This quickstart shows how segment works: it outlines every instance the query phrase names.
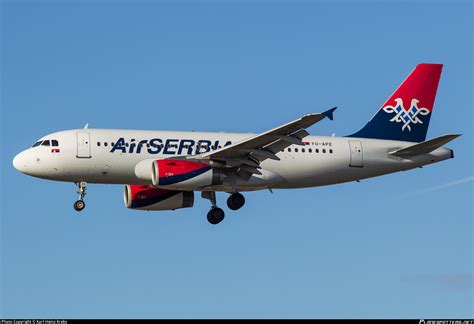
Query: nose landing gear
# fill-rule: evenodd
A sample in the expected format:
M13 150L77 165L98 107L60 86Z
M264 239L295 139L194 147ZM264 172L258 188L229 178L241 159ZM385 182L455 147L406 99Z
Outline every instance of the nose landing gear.
M78 191L77 192L79 195L79 200L77 200L74 204L74 209L77 211L82 211L85 207L84 196L86 195L86 191L87 183L85 182L78 182L80 183L76 183L78 187Z
M85 202L82 200L77 200L74 204L74 209L77 211L82 211L85 207Z

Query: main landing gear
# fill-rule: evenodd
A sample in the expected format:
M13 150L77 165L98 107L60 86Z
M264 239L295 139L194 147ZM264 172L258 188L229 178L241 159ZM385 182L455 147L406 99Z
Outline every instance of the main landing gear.
M241 208L245 203L245 199L243 195L237 192L235 192L228 197L227 201L227 205L229 209L233 210L237 210Z
M208 222L214 225L215 225L219 223L224 219L225 215L224 211L221 208L217 207L215 191L203 191L201 194L202 198L210 200L210 201L212 205L211 209L208 213L207 216Z
M74 204L74 209L77 211L82 211L85 207L84 196L86 195L86 191L87 183L85 182L80 182L75 184L78 186L78 190L77 192L79 195L79 200L77 200Z
M224 211L220 208L216 207L212 207L210 211L208 212L207 217L209 223L214 225L218 224L224 219L225 215Z
M223 221L225 214L223 210L217 206L216 199L216 195L214 191L205 191L201 193L201 197L211 201L212 206L210 210L207 215L207 218L210 224L216 225ZM245 197L241 194L236 192L230 195L227 201L227 204L230 210L237 210L241 208L245 203Z

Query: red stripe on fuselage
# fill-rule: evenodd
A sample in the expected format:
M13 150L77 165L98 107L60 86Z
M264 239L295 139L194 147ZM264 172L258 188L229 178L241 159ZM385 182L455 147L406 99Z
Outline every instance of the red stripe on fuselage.
M158 163L159 177L163 178L181 175L185 174L201 169L210 167L207 164L195 162L188 161L174 160L159 160L155 162Z

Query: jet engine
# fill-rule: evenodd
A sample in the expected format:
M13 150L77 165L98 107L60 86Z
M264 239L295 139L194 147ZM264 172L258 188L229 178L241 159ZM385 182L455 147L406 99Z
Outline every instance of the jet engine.
M135 168L135 173L137 177L143 180L150 181L153 186L163 188L177 190L192 190L213 185L218 185L223 183L223 175L221 171L212 167L207 164L197 162L182 160L173 160L145 160L137 164Z
M126 185L124 192L124 201L127 208L152 211L165 210L175 210L175 209L192 207L194 200L194 192L190 191L178 191L162 189L144 185Z

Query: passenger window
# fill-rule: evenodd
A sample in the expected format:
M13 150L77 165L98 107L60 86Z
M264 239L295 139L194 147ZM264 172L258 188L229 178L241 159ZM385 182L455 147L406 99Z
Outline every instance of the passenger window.
M298 148L295 148L295 152L298 152Z
M291 152L291 148L288 148L288 152Z
M104 142L104 146L107 147L108 145L108 143L106 142Z
M326 153L326 150L324 149L323 148L322 153Z
M305 149L303 147L302 152L305 153Z
M319 153L319 149L315 149L315 153Z
M310 149L312 148L308 149L309 153L312 153L312 149Z
M97 142L97 146L100 146L102 144L99 142Z
M125 146L128 147L129 147L129 143L126 143Z
M52 142L52 146L57 147L58 146L58 142L59 141L55 140L50 141Z
M48 140L44 141L43 142L41 145L44 146L50 146L50 141Z
M111 142L111 146L115 146L115 143L113 142ZM107 146L106 144L105 146Z
M329 153L331 153L332 155L333 151L332 148L331 150L330 148Z

